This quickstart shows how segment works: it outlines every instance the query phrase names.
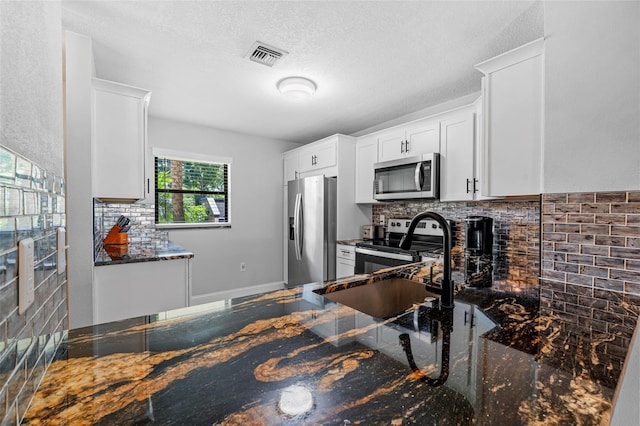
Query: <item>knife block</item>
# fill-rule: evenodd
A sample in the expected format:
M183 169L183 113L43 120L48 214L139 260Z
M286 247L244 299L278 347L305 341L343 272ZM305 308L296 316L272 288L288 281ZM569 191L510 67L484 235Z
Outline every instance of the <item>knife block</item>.
M128 233L120 233L121 229L118 225L114 225L109 232L103 241L105 245L121 245L128 244Z
M122 260L123 256L128 254L128 245L105 245L104 248L105 252L108 254L112 261L115 260Z

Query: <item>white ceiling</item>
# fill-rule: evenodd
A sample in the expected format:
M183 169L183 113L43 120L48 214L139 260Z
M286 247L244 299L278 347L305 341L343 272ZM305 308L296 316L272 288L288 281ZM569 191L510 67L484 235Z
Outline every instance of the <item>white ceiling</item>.
M152 90L149 115L168 118L277 139L306 143L336 133L350 134L415 111L472 93L480 90L480 74L473 65L543 35L543 4L538 1L131 1L63 1L63 27L93 38L96 73L98 77ZM316 97L304 103L287 100L276 90L276 82L284 77L300 75L314 80L318 86ZM244 56L256 40L287 50L290 54L272 69L250 61Z

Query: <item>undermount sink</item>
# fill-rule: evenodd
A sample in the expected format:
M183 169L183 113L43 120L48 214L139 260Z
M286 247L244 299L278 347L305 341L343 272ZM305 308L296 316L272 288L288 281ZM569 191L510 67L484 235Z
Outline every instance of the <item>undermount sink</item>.
M376 318L387 318L405 311L415 304L423 304L426 298L440 298L437 294L426 291L424 284L402 278L391 278L369 284L365 284L329 293L322 294L321 291L315 291L328 299L345 305Z

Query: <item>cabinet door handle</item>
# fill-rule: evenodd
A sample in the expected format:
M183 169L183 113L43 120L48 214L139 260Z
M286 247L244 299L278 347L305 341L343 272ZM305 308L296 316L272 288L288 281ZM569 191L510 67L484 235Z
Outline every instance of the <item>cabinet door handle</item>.
M401 141L401 153L402 153L406 152L404 150L404 141Z
M467 178L466 181L466 193L468 194L470 191L469 184L470 186L470 179Z
M478 192L477 186L478 180L479 179L474 178L473 181L473 192L474 194Z
M465 326L468 322L470 323L470 327L473 328L475 325L475 315L472 313L465 311L464 314L464 324Z
M409 141L407 139L405 142L405 153L409 153L410 149Z

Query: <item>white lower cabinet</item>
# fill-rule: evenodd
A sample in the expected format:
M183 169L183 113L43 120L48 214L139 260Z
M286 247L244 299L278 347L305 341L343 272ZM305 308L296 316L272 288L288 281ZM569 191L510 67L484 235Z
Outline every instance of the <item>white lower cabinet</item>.
M185 307L189 305L190 285L190 260L186 259L179 259L121 264L98 266L94 268L93 306L94 310L93 324L97 324L120 320L145 315L150 315L169 310Z
M354 275L355 263L355 247L351 245L341 244L337 244L336 255L336 279L337 279Z

